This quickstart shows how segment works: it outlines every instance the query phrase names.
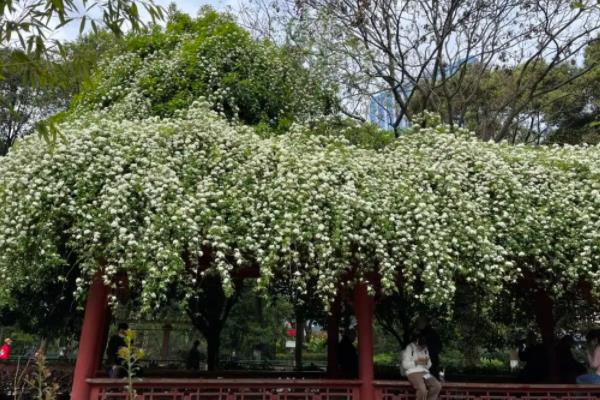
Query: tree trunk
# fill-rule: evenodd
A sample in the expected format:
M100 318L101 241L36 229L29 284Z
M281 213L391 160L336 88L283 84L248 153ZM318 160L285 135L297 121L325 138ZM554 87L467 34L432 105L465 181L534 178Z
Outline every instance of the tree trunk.
M224 292L219 277L209 276L200 281L197 295L188 300L187 311L192 323L202 334L207 342L207 360L208 370L212 371L218 368L220 341L220 335L225 325L225 323L233 306L237 303L243 287L241 281L236 281L235 292L231 297L227 297Z
M536 291L534 298L535 306L536 321L540 329L542 339L542 343L545 350L548 366L549 380L553 383L558 383L559 379L558 367L555 349L555 339L554 332L555 324L553 312L553 301L545 290L540 289Z
M520 106L510 111L506 117L505 121L503 122L499 131L495 136L494 139L497 142L499 142L506 138L510 134L510 130L513 123L516 123L515 119L521 112L524 107Z
M411 320L409 316L406 312L402 312L400 318L403 331L402 336L402 343L400 343L400 348L404 349L410 343L412 338L411 339L412 334L411 329L412 325Z
M211 334L205 336L207 343L207 367L209 371L216 371L219 365L220 341L220 335L221 331L220 330L217 332L211 332Z
M340 301L337 297L332 306L331 314L329 315L327 329L327 372L328 378L335 378L338 374L338 353L339 333L340 311Z
M305 319L303 310L297 309L296 312L296 332L295 355L295 369L299 371L303 370L303 359L302 361L304 338L304 331Z

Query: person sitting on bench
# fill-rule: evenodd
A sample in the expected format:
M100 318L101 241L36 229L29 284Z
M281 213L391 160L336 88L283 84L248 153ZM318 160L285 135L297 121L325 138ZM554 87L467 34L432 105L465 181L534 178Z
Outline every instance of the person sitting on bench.
M437 400L441 388L441 383L430 373L429 368L431 368L431 360L427 346L427 337L426 333L421 331L417 336L416 340L410 343L403 352L402 361L402 366L410 383L417 390L416 400Z

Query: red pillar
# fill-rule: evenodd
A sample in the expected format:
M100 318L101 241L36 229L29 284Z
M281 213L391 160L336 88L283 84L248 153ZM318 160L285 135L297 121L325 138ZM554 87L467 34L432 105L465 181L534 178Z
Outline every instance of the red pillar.
M100 277L96 277L93 282L89 290L79 344L71 394L71 400L90 400L90 387L85 380L94 376L101 363L104 344L105 328L108 322L109 314L107 299L109 288L105 285Z
M359 377L362 382L360 390L360 400L374 400L374 381L373 354L373 325L374 299L368 293L366 284L362 283L355 287L354 294L354 308L357 321L359 372Z
M338 354L339 332L340 305L338 297L332 305L331 314L328 319L327 334L327 371L328 377L333 378L337 376L338 372Z

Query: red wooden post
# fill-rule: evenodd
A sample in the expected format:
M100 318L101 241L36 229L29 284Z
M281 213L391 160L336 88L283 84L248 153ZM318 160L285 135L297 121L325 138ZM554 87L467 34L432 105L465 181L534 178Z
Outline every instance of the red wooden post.
M101 398L100 395L100 388L98 387L93 387L95 388L91 388L90 395L90 400L98 400Z
M89 290L79 344L76 363L73 378L73 382L71 394L71 400L86 400L90 399L91 390L90 385L85 381L89 378L93 378L102 361L102 355L104 343L104 337L105 327L108 322L109 312L107 302L107 297L110 289L104 284L100 276L96 276Z
M339 298L336 298L332 305L331 314L328 319L327 334L327 375L331 378L336 377L338 372L338 353L339 331L340 305Z
M362 382L360 389L360 400L375 400L374 385L373 350L373 325L374 299L368 293L366 284L362 283L355 287L354 294L354 309L357 320L359 371L359 377Z

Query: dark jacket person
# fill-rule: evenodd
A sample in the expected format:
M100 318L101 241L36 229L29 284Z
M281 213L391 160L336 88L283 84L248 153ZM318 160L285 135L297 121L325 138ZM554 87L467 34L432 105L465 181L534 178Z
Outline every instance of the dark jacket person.
M186 368L192 370L199 370L200 366L201 356L201 354L198 348L200 344L200 340L196 340L193 345L188 354L188 356L186 362Z
M432 328L428 320L423 317L419 317L416 324L417 329L426 339L431 365L429 371L436 379L440 379L439 372L440 374L440 354L442 350L442 343L439 335L436 330Z
M358 378L358 355L353 343L355 338L355 332L351 330L344 334L338 345L338 362L341 375L345 378Z
M120 349L126 347L125 337L125 333L128 329L128 325L125 323L120 323L118 327L117 333L110 338L106 351L108 367L109 367L108 373L110 378L117 378L123 376L124 371L122 367L125 361L125 360L118 355Z

